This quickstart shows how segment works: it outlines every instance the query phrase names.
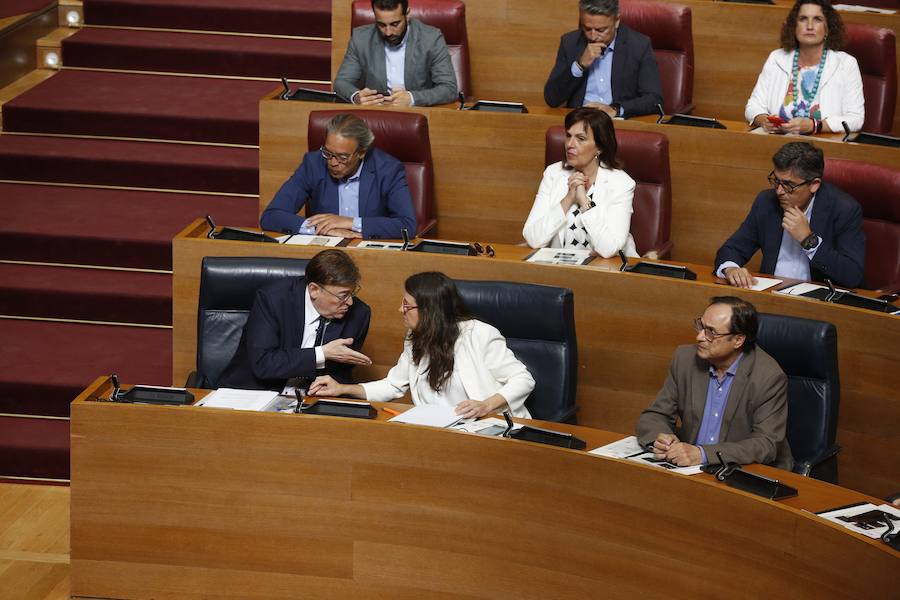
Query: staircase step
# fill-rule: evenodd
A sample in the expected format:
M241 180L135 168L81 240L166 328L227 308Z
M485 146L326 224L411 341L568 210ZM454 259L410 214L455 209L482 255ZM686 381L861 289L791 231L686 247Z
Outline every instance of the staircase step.
M330 79L331 44L327 41L249 36L227 35L106 28L86 28L62 41L62 57L64 66L95 68L219 75L247 77L303 79L325 81Z
M252 227L258 225L258 202L256 198L232 196L185 194L8 183L0 184L0 260L26 261L111 266L165 270L172 269L171 239L192 221L208 214L218 223L242 227Z
M3 18L22 15L39 11L48 7L55 2L51 0L5 0L0 7L0 18Z
M172 325L172 279L170 274L105 269L0 263L0 314L17 316L160 325Z
M84 15L86 24L198 30L208 30L300 36L331 37L331 0L212 0L84 0Z
M3 127L4 131L145 138L251 145L258 145L259 99L282 85L273 82L70 70L64 70L3 105Z
M6 319L0 319L0 365L0 413L69 417L70 402L98 376L116 373L122 382L162 385L171 385L172 330L167 329Z
M258 149L171 143L110 140L0 134L0 179L52 183L69 183L161 189L253 194L258 194Z
M70 475L69 451L70 447L70 424L68 420L47 419L0 416L0 476L15 477L69 479Z

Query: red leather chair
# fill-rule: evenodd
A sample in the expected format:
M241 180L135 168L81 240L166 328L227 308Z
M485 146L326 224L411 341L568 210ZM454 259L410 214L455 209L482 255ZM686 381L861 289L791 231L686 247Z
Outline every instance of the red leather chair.
M650 38L660 73L664 102L664 109L667 114L688 113L693 110L693 99L694 59L691 8L686 6L641 0L621 0L620 5L620 18L622 23Z
M416 215L418 227L417 235L422 235L436 227L437 223L434 196L434 170L431 151L428 123L424 115L380 110L357 110L352 113L364 120L375 135L374 146L398 159L404 163L407 181ZM309 116L307 137L309 151L318 150L325 142L325 128L329 120L336 115L346 111L312 111Z
M853 196L861 205L864 218L863 224L866 237L865 281L868 288L894 292L900 288L900 170L857 161L830 158L826 160L824 179Z
M633 203L631 230L638 253L645 257L665 259L670 255L673 244L670 239L672 192L668 138L661 133L616 129L616 136L618 143L617 157L623 164L623 168L636 182ZM563 126L553 126L546 131L545 164L549 165L563 159L565 154L565 130Z
M894 31L888 28L852 23L845 23L846 39L844 50L856 58L862 75L865 104L865 120L863 126L864 131L889 134L892 130L897 90L896 39Z
M446 41L457 78L459 91L469 98L472 94L468 40L465 13L465 4L459 0L411 0L409 8L410 16L441 30ZM354 0L352 4L351 21L351 28L374 23L374 16L370 0Z

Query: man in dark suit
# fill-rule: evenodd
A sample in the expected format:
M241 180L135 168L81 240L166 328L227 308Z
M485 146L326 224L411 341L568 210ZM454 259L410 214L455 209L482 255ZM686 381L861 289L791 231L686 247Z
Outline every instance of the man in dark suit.
M680 466L720 463L717 452L728 462L771 464L780 468L791 469L794 463L786 437L787 419L787 378L775 360L755 345L758 326L757 314L754 306L738 297L713 297L702 316L694 320L696 343L677 348L669 373L655 400L640 416L636 425L637 440L645 447L651 445L656 457Z
M374 135L363 120L353 114L338 114L327 123L325 143L321 150L307 153L293 175L283 184L261 216L260 224L263 229L293 233L329 235L351 238L401 238L403 228L413 237L416 231L416 219L407 183L403 164L393 157L372 146ZM297 214L305 204L309 218L304 219Z
M863 284L865 256L865 237L862 225L863 217L859 204L850 196L833 185L823 182L824 158L821 150L806 142L792 142L783 146L773 157L774 169L769 175L769 181L773 188L759 193L748 215L738 229L718 250L715 261L715 273L737 287L751 287L756 282L744 265L758 249L762 250L761 272L779 277L822 281L827 278L839 285L856 288Z
M440 30L408 17L408 0L371 0L376 23L354 28L343 62L335 76L334 87L337 94L349 102L366 105L427 106L456 101L458 94L458 83L447 45Z
M663 103L662 88L658 68L649 38L620 23L618 0L580 0L580 29L565 34L561 38L556 62L545 85L544 96L546 103L553 108L564 104L569 107L591 106L603 110L612 117L628 117L656 113L656 106Z
M352 259L343 251L333 249L320 252L307 265L304 277L286 278L268 285L258 290L237 350L219 381L219 387L281 390L289 379L327 374L344 383L350 383L353 365L371 365L371 360L360 352L368 331L371 311L368 305L356 298L361 278L359 271Z

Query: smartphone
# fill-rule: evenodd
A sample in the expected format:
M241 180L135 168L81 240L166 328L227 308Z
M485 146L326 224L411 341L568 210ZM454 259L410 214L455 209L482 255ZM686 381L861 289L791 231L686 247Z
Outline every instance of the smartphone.
M780 126L784 124L785 122L786 121L779 116L775 115L768 115L767 119L770 123L776 126Z

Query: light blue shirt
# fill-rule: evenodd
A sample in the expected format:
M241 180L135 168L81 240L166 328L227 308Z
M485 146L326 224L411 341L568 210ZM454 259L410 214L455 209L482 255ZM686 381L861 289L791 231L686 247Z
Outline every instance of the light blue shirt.
M611 85L611 72L616 39L614 38L601 57L595 59L587 70L587 78L584 103L597 102L607 105L611 104L613 100ZM585 75L575 60L571 67L572 76L579 78ZM620 107L618 116L623 115Z
M793 278L807 281L811 280L810 262L814 257L822 241L818 235L819 244L811 250L805 250L790 234L787 230L783 230L781 244L775 269L773 274L778 277ZM741 266L731 261L725 261L716 270L716 276L725 278L724 270L728 268ZM814 194L804 213L807 221L811 223L811 216L815 198Z
M360 174L364 161L360 161L358 168L354 174L342 180L338 184L339 206L339 216L353 217L353 221L352 230L356 232L362 232L362 220L359 214L359 190Z
M405 54L409 32L408 28L401 43L397 46L393 46L384 41L386 67L387 85L389 89L380 91L391 91L395 88L405 88ZM410 92L411 105L414 105L414 100Z
M708 464L707 456L703 444L718 444L719 437L730 390L739 364L743 356L742 352L726 371L722 380L718 380L714 367L710 364L709 371L709 381L705 407L696 443L699 447L701 452L702 464Z

